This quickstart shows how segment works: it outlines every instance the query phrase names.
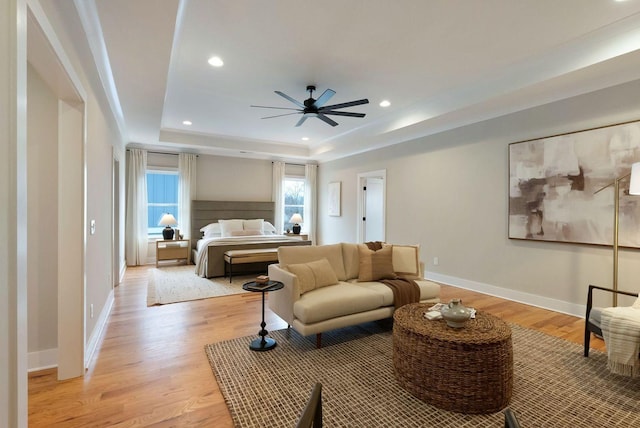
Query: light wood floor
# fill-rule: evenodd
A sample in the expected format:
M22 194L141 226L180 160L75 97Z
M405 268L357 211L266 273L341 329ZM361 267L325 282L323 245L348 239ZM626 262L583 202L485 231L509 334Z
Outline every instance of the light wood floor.
M29 377L29 427L135 426L182 427L196 426L232 427L232 421L204 352L204 344L250 335L256 335L259 329L261 304L260 293L250 293L146 308L147 267L128 268L123 283L115 289L115 304L98 352L85 377L57 382L55 369L32 373ZM509 321L581 344L584 324L582 319L444 285L440 295L443 302L458 296L467 305L489 312ZM286 328L286 323L267 310L267 330ZM594 338L592 348L604 350L604 342Z

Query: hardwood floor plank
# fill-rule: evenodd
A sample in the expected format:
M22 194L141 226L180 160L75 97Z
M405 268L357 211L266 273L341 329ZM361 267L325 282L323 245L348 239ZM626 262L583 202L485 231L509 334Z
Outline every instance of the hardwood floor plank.
M29 374L29 427L128 427L132 426L183 427L215 426L224 428L233 426L230 415L203 350L206 344L249 335L257 337L261 314L261 293L249 293L153 307L146 307L148 267L127 268L123 283L115 289L115 302L104 334L94 359L84 377L58 382L56 370L51 369ZM455 297L462 299L464 304L489 312L508 321L582 344L584 323L583 319L450 286L442 286L441 299L446 302ZM267 309L265 314L268 331L286 328L287 324ZM592 348L605 350L603 341L592 338Z

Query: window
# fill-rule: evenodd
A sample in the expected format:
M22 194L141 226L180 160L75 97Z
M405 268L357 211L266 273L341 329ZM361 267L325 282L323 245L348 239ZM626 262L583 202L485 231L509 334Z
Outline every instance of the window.
M161 218L164 213L172 213L179 223L178 210L178 186L179 176L176 171L147 171L146 177L147 181L148 222L147 225L149 235L157 235L161 234L164 227L158 225Z
M298 178L286 177L284 181L284 186L283 190L284 196L284 230L291 230L294 225L288 221L294 213L299 213L302 217L304 213L304 200L305 180L302 178Z

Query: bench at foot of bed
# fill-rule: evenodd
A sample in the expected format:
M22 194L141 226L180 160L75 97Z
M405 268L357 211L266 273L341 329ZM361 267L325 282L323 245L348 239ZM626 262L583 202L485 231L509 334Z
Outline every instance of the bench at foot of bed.
M229 250L224 252L225 270L225 276L229 275L229 281L232 282L233 270L233 266L236 265L254 263L274 263L278 262L278 248L266 248L262 249L258 248L259 249Z

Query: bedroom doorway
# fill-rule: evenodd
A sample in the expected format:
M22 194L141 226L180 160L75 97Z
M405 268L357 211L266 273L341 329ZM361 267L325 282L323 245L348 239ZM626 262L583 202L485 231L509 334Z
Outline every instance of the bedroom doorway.
M358 242L377 241L386 241L386 236L385 220L386 216L386 170L379 170L358 174Z

